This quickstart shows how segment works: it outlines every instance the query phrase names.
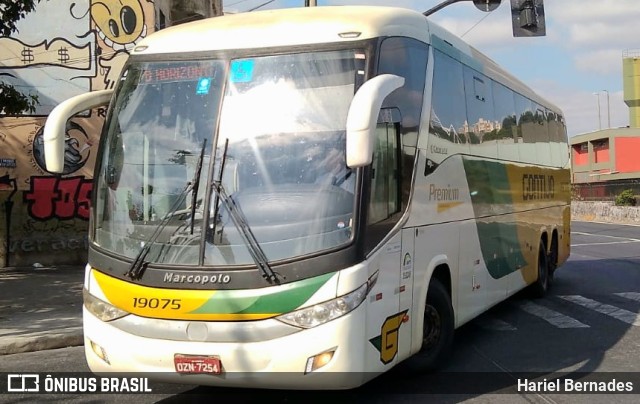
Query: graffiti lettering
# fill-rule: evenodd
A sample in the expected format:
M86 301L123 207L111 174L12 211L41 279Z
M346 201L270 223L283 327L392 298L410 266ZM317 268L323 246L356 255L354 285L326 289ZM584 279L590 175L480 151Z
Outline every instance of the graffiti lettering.
M67 48L65 47L61 47L58 51L58 58L61 64L68 64L70 59L69 52Z
M92 189L92 182L80 176L78 177L65 178L45 177L31 177L30 186L32 188L24 193L24 202L28 204L28 213L33 219L40 220L48 220L54 218L62 220L66 220L78 218L89 220L90 200Z
M81 249L86 250L88 247L88 239L86 238L68 238L40 239L25 239L12 241L9 249L10 253L24 253L50 251L73 250L79 250Z
M22 60L24 64L28 64L34 61L35 57L33 55L33 50L25 47L21 52L22 58Z

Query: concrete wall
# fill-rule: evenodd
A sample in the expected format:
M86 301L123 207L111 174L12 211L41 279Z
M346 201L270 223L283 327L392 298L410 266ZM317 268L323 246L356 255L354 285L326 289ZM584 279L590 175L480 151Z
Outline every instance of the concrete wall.
M623 206L615 206L613 202L587 202L573 201L571 210L572 214L572 220L590 221L627 224L636 224L640 225L640 206L631 207Z
M66 157L64 173L60 176L54 176L47 172L44 163L42 133L45 121L52 108L69 97L89 91L113 88L131 49L154 29L154 3L150 0L56 0L38 2L34 11L18 22L18 31L8 37L0 37L0 79L13 85L22 93L38 95L40 104L33 114L0 118L0 266L20 266L42 263L46 265L80 264L86 260L86 240L93 171L100 132L103 123L105 110L100 109L73 120L66 133Z

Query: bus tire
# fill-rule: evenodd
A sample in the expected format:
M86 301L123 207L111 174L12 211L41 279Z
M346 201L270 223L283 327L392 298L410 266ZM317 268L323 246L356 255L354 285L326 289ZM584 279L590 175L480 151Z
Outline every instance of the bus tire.
M549 286L553 285L554 278L557 267L559 256L559 249L557 236L553 235L550 250L548 257L548 282Z
M425 372L435 370L443 364L448 355L452 345L454 333L454 315L450 295L440 281L436 279L431 279L428 290L424 316L422 346L419 352L417 352L411 360L413 368L418 371Z
M546 293L548 289L549 285L549 267L548 258L544 241L540 239L537 264L538 272L538 276L535 282L531 285L530 289L531 293L534 298L539 298L543 297Z

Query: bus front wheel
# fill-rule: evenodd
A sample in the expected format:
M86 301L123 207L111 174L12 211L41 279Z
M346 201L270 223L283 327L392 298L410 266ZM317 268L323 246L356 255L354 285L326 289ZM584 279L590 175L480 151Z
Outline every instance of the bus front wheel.
M450 297L448 292L439 280L435 279L431 279L428 290L424 316L422 346L420 350L415 356L412 361L416 370L423 371L429 371L434 370L441 366L447 357L453 341L454 329L454 315Z

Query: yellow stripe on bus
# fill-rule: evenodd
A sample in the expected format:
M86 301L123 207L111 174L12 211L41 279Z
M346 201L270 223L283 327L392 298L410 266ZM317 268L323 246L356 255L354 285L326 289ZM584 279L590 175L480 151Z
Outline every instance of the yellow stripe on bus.
M281 313L192 313L211 299L218 292L210 290L163 289L138 285L109 276L93 269L92 274L104 294L110 303L118 308L143 317L182 320L233 321L246 320L259 320L273 317Z

